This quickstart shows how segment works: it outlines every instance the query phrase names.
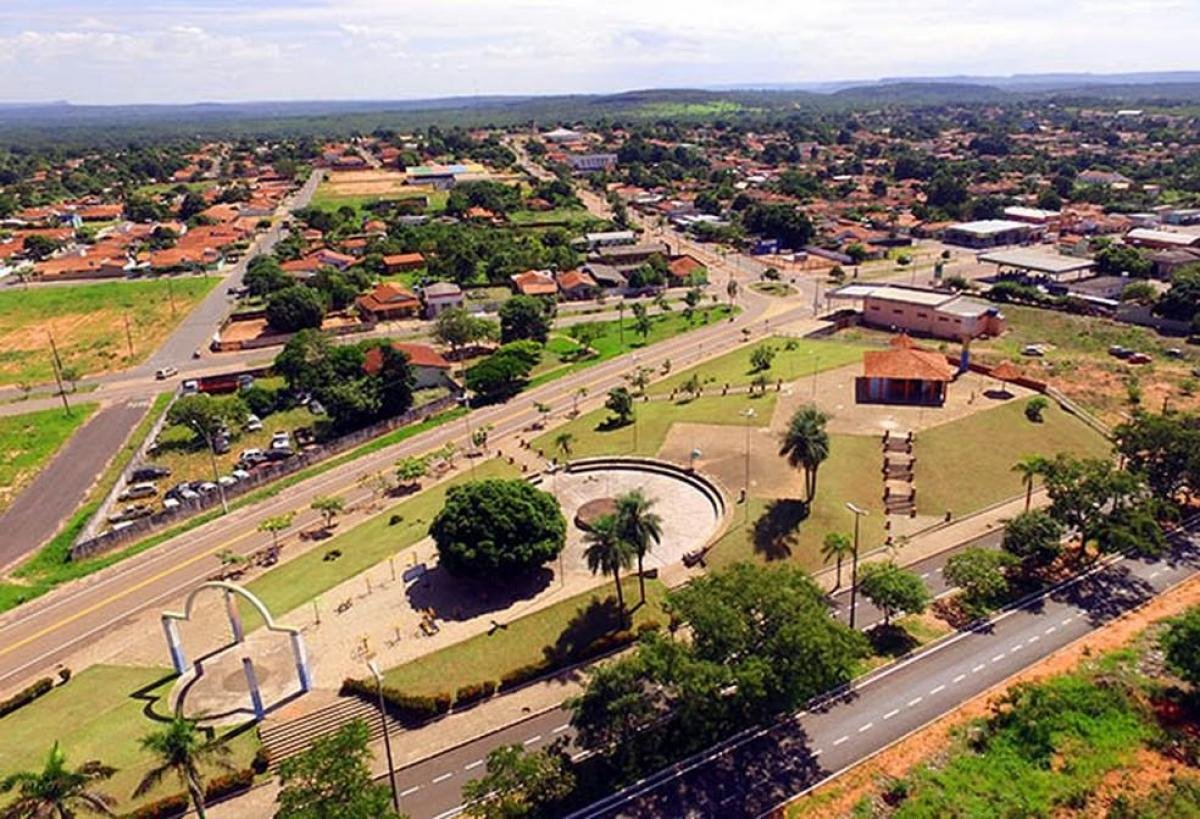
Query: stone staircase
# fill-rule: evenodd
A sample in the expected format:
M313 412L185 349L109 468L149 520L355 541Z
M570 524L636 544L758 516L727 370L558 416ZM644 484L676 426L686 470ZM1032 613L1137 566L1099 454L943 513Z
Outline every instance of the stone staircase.
M882 464L883 496L885 515L902 515L911 517L916 515L916 504L914 438L912 431L902 435L885 432L882 441Z
M382 728L377 705L353 696L339 697L331 704L300 717L285 721L264 720L259 730L261 739L270 756L270 769L273 773L281 762L306 750L315 739L331 734L355 719L363 719L369 727L371 740L382 738ZM389 716L387 720L390 732L402 730L401 724Z

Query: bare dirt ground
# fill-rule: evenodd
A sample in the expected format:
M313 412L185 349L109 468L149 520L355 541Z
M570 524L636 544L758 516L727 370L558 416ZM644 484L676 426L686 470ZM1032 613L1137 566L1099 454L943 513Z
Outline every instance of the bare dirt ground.
M954 731L974 719L986 716L990 711L995 697L1016 683L1036 681L1072 671L1083 659L1122 647L1156 621L1173 616L1200 601L1200 577L1195 577L1137 610L1129 613L1094 633L1066 647L989 691L966 702L954 711L789 805L786 816L848 816L861 798L877 793L882 782L905 776L914 766L934 758L949 745ZM1146 762L1147 766L1131 766L1111 774L1089 807L1089 816L1097 802L1113 798L1118 788L1125 788L1124 776L1137 793L1170 778L1172 771L1165 757L1146 751L1138 756L1138 763Z
M397 194L403 192L424 193L426 189L406 185L406 176L402 171L385 170L337 171L330 172L323 183L334 196L356 196Z

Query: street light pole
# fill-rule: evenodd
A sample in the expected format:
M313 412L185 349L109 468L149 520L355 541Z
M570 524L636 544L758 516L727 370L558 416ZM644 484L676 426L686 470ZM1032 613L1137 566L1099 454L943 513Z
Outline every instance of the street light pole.
M849 624L851 628L855 628L856 617L857 571L859 552L859 524L860 518L868 514L867 510L862 509L847 501L846 506L854 515L854 534L852 560L851 603L850 602Z
M397 815L401 815L399 793L395 776L395 771L390 741L389 728L386 719L385 704L383 692L383 676L374 660L368 660L367 665L375 680L377 686L380 722L383 734L388 771L394 809Z
M745 428L745 473L743 499L744 513L744 525L748 525L751 457L751 421L756 415L754 408L747 408L741 415L746 419Z
M194 420L190 423L203 437L209 450L214 482L217 486L222 506L223 514L227 515L229 511L227 500L223 486L220 481L219 471L217 466L215 449L213 445L211 435Z

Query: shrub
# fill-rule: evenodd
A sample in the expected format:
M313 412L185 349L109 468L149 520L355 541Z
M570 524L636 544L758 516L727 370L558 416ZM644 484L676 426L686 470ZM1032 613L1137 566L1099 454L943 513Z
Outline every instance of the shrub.
M388 712L400 722L409 726L422 724L449 711L452 697L446 693L439 693L432 696L412 695L404 693L394 688L383 686L383 696ZM352 695L375 703L378 694L375 683L350 678L346 678L341 687L340 692L343 696Z
M271 755L269 749L265 746L260 746L257 750L251 762L251 769L254 773L259 774L266 773L270 766L271 760Z
M1025 406L1024 412L1027 419L1032 422L1040 424L1043 420L1043 415L1045 411L1050 405L1049 401L1045 398L1041 396L1036 396L1028 401Z
M0 702L0 718L30 703L44 695L53 689L54 685L52 678L46 677L39 679L8 699Z
M454 699L455 706L465 706L490 697L494 694L497 688L497 683L493 681L484 681L486 682L468 684L459 688L455 694Z
M189 799L186 793L178 793L153 801L130 813L125 815L126 819L172 819L183 816L188 812L190 805ZM235 793L249 789L253 785L254 771L248 768L222 775L216 776L209 780L205 787L205 796L207 801L212 802Z
M179 793L153 801L126 815L126 819L171 819L185 815L189 807L189 799L185 794Z

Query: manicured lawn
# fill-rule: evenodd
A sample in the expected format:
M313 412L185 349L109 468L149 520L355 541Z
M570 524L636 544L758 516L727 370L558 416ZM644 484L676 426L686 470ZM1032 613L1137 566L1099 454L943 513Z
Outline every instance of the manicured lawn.
M572 458L609 454L635 454L652 456L658 453L672 424L683 422L743 426L753 421L757 426L771 417L777 397L777 393L769 392L762 396L752 398L744 394L739 395L706 397L684 402L658 400L635 404L636 423L616 428L602 428L610 414L608 410L601 408L585 414L534 439L530 444L550 457L558 455L553 442L564 431L573 435ZM756 419L748 419L741 414L748 408L755 409Z
M547 211L538 211L520 210L509 213L506 218L513 225L533 226L543 224L554 226L563 225L571 228L584 229L594 222L600 222L584 208L564 208Z
M864 350L869 348L853 343L806 339L785 339L776 337L765 341L742 344L725 355L676 373L650 386L648 390L651 394L668 393L690 378L693 373L699 373L702 379L712 387L719 387L723 385L746 386L759 374L752 369L750 359L755 349L765 345L776 351L771 366L764 373L773 382L779 379L790 381L818 372L836 368L861 361Z
M427 536L429 524L442 507L448 488L454 484L487 477L516 477L517 469L498 459L494 458L477 462L473 473L465 463L460 466L458 475L411 498L392 505L376 516L325 541L315 548L272 569L248 583L248 588L260 597L274 615L281 615L310 601L315 597L411 546ZM256 615L251 617L249 608L242 608L247 613L248 629L260 624ZM324 556L334 549L341 550L341 557L327 561ZM395 516L399 519L394 525L390 522Z
M384 683L411 695L431 695L441 692L452 694L463 685L499 680L505 673L550 657L565 656L605 635L621 628L615 608L614 587L610 582L594 591L573 597L531 614L504 623L506 627L471 638L387 671ZM665 624L667 619L661 608L666 589L658 580L647 580L647 603L632 612L632 629L646 622ZM633 607L639 600L638 583L636 577L625 577L622 583L627 605Z
M751 495L749 503L749 527L745 526L746 510L741 506L735 506L729 531L716 543L709 555L710 566L717 567L744 560L772 561L790 560L811 571L822 568L821 544L826 534L832 531L853 533L853 517L844 504L849 501L870 513L860 522L860 549L864 554L883 544L882 486L878 472L882 462L877 438L870 436L831 435L829 459L819 468L817 494L811 510L806 510L800 499L772 499Z
M0 416L0 511L4 510L22 489L32 482L58 451L95 411L98 405L94 403L73 406L70 417L60 408L12 416Z
M537 374L531 379L530 386L536 386L565 375L675 336L725 320L730 316L730 308L726 305L698 308L690 324L680 312L651 315L651 327L645 338L634 331L634 321L630 313L626 312L624 319L588 322L600 329L600 334L590 345L594 355L580 360L571 360L562 354L578 347L570 344L569 327L556 328L555 332L560 338L547 352ZM552 366L555 359L564 366Z
M184 790L172 776L142 799L132 800L132 793L154 760L139 747L140 737L159 729L170 716L166 699L175 678L170 669L104 665L97 665L75 674L69 682L32 703L0 719L0 776L24 770L40 770L55 739L61 743L71 768L95 759L119 769L112 779L96 787L117 799L121 810ZM233 754L230 761L237 768L247 767L259 745L255 731L235 728L226 731ZM0 805L11 798L1 795Z
M1024 407L1028 399L1023 399L917 434L915 448L917 463L915 479L918 496L918 510L936 515L948 509L959 516L1021 493L1023 488L1019 477L1011 467L1025 455L1036 454L1050 456L1062 452L1101 458L1110 452L1110 444L1092 429L1054 405L1047 409L1040 424L1031 422L1024 417Z
M124 281L22 290L9 288L0 293L0 385L48 383L54 379L52 360L46 332L52 333L64 365L87 375L111 371L136 364L148 357L200 301L221 279L217 276L150 280ZM127 315L134 352L130 355L124 326Z
M216 181L208 180L209 181L189 182L170 182L156 183L142 186L137 189L137 193L144 196L155 195L173 191L182 186L193 192L201 192L216 185Z

